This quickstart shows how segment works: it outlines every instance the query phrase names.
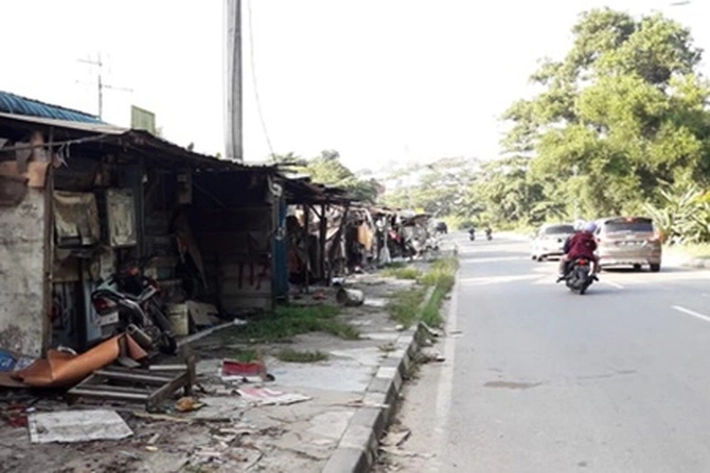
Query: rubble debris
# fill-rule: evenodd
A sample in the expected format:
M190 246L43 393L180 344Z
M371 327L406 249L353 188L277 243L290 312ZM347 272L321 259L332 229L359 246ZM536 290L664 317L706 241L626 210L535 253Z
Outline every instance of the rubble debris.
M313 294L312 298L315 300L325 300L329 297L322 291L317 291Z
M193 397L189 396L186 396L179 399L176 404L176 410L179 412L190 412L195 411L205 406L205 404L198 401Z
M272 381L274 378L267 373L266 367L263 361L259 360L247 362L243 362L235 360L225 359L222 361L219 374L222 381L227 383L236 381L247 382L258 382L267 380Z
M386 437L382 441L383 446L394 446L398 447L404 443L408 439L411 434L411 431L407 429L400 431L391 431L387 433Z
M188 418L175 416L166 414L144 412L140 411L133 411L132 415L139 418L157 421L166 421L184 423L191 423L192 419Z
M27 408L23 403L12 403L4 409L0 411L0 419L5 421L10 427L26 427L28 423L27 413L35 408Z
M436 338L442 337L444 335L443 331L431 327L427 324L424 322L420 322L420 327L422 327L429 336Z
M444 362L446 359L439 351L423 348L420 355L423 362Z
M247 406L246 400L238 396L232 397L205 397L200 400L204 403L204 407L195 412L188 414L191 419L202 421L217 422L230 422L241 417L243 412Z
M40 413L33 413L29 415L29 425L31 443L72 443L99 440L119 440L133 435L133 431L115 411L104 409L96 409L94 410L81 410Z
M252 388L244 388L238 389L239 395L246 400L256 405L287 405L310 400L313 398L311 397L295 393L286 393L262 387L254 387Z
M388 300L384 298L366 298L364 302L364 304L372 307L380 308L384 308L388 305Z
M181 388L186 396L190 396L195 377L194 370L194 358L191 358L187 369L181 372L162 372L147 370L133 370L117 367L109 367L96 371L82 382L68 391L69 396L126 401L134 401L144 402L148 410L152 410Z
M9 350L4 349L0 349L0 372L9 372L22 370L34 362L34 358Z
M340 287L336 294L336 299L338 303L350 307L359 306L364 303L364 295L363 291L354 289L345 289L344 287Z
M389 446L380 446L379 449L381 451L394 456L415 457L427 458L431 458L434 456L431 454L427 454L408 451L397 447Z

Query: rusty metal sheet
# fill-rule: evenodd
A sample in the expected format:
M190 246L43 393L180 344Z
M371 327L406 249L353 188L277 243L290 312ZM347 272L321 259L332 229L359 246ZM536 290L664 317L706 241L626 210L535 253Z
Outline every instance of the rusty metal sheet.
M74 385L94 372L110 364L121 356L127 356L135 360L142 360L148 355L128 334L121 334L103 342L85 353L77 355L56 350L49 350L46 359L37 360L25 369L11 373L0 373L0 386L13 387L21 386L28 387L62 387Z

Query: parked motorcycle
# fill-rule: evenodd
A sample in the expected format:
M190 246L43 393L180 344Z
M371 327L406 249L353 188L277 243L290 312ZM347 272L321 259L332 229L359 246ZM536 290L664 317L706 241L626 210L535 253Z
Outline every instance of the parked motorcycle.
M388 235L387 244L391 257L413 258L418 252L411 239L405 238L399 233L393 229L390 229Z
M177 343L169 319L164 311L160 288L157 282L144 274L145 267L153 259L152 255L141 262L133 263L102 281L91 296L92 304L101 317L116 318L115 329L116 333L141 331L147 335L154 347L167 354L174 354L177 349Z
M592 274L591 263L590 261L584 258L579 258L572 262L570 269L564 278L566 285L572 292L584 295L591 284L598 279L596 275Z

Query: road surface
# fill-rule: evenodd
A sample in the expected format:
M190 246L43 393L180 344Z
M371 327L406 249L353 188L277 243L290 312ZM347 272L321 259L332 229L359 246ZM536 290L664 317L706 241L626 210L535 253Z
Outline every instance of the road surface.
M710 272L665 268L659 273L620 271L603 273L585 296L573 295L561 284L554 284L557 262L537 263L529 259L529 243L507 239L469 242L461 234L454 236L459 247L461 266L457 288L452 295L446 338L435 347L447 358L444 363L425 365L418 380L408 387L398 420L413 433L401 448L418 456L390 456L405 471L494 473L515 472L600 472L605 473L710 472Z

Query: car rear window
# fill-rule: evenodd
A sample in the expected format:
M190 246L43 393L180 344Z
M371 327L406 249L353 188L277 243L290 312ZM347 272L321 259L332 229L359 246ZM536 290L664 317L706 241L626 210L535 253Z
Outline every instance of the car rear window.
M552 235L565 234L574 233L574 227L571 225L557 225L549 227L544 230L544 234L548 235Z
M621 220L608 221L605 223L604 228L607 233L631 233L635 232L644 233L650 233L654 232L653 222L649 219L619 219Z

